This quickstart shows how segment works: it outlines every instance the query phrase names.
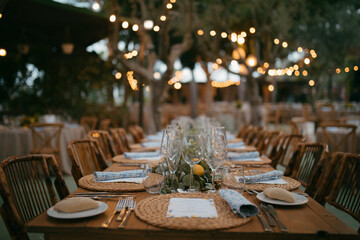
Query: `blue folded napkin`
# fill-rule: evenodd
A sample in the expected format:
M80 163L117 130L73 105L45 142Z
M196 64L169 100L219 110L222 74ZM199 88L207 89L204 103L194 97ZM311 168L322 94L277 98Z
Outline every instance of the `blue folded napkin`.
M261 174L249 176L245 176L245 183L248 184L256 183L261 182L274 180L282 178L283 174L283 172L278 170L275 170ZM242 179L240 176L239 179Z
M145 177L146 175L142 169L137 169L139 170L133 170L117 172L94 172L94 175L95 181L103 181L119 179L130 178L138 178Z
M227 148L237 149L240 148L244 148L245 146L244 142L236 142L232 143L227 143Z
M162 156L160 152L158 151L154 151L156 152L124 152L124 157L128 159L139 159L150 158L154 158L158 157L160 158Z
M251 159L255 159L260 157L260 153L257 151L253 151L251 152L238 153L236 152L229 152L228 155L229 160L234 161L244 160Z
M146 136L146 139L150 141L161 141L162 137L162 135L156 134L152 135L150 135Z
M141 143L141 146L144 147L151 148L155 148L159 147L160 149L161 143L160 141L154 141L152 142L145 142Z
M259 210L258 210L257 206L252 203L249 201L239 193L237 191L228 189L221 189L220 188L219 193L223 199L227 202L234 213L244 218L253 216L257 215Z

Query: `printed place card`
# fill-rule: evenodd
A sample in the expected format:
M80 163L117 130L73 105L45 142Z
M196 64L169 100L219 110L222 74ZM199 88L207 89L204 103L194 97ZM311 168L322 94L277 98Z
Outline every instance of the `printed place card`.
M213 199L190 198L171 198L169 204L166 216L169 217L187 217L210 218L218 218L218 215L216 210L215 203Z

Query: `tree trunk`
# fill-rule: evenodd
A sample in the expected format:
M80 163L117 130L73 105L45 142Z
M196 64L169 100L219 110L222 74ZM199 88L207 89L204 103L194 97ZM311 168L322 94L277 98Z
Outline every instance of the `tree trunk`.
M259 87L256 79L253 78L250 73L247 79L247 89L248 97L251 107L251 124L252 124L256 126L260 126L262 121L261 106L261 98L259 95Z

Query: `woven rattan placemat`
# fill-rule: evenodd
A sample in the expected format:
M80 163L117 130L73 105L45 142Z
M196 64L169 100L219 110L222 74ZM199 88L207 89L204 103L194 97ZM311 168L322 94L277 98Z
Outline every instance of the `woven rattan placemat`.
M119 191L124 191L128 192L133 191L143 191L144 189L143 185L141 184L134 183L114 182L96 182L93 174L90 174L79 179L79 187L89 190L94 191L108 191L112 192Z
M117 163L130 164L148 164L151 166L155 166L159 164L160 163L164 162L164 157L162 157L158 160L149 160L145 158L143 159L128 159L123 155L118 155L112 158L113 162Z
M287 184L263 184L259 183L253 184L245 184L246 191L247 190L251 190L262 191L267 188L272 187L282 188L290 191L291 190L295 190L300 187L301 183L294 179L287 177L283 177L285 176L281 177L286 181L289 183ZM237 181L233 178L225 178L222 183L226 186L232 188L236 188L236 184L235 181Z
M248 152L257 151L257 148L253 146L245 146L245 148L229 148L226 150L233 152Z
M210 230L223 229L235 227L242 225L250 221L252 218L241 218L233 213L225 200L219 194L193 193L184 193L186 194L174 193L176 194L156 195L156 196L147 198L139 202L135 210L135 215L143 221L155 226L171 229L180 230ZM175 197L180 198L197 198L214 199L216 208L218 214L218 218L186 218L182 217L176 218L166 217L166 215L170 199Z
M133 152L140 152L153 151L160 150L160 147L144 147L140 144L135 144L131 145L131 148Z

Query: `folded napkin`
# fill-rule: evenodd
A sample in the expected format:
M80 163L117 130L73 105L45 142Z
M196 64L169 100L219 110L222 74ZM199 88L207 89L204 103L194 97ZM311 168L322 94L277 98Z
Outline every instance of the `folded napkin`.
M275 170L261 174L249 176L245 176L245 183L248 184L257 183L274 180L280 179L282 178L283 172L278 170ZM242 179L242 177L237 177L238 180Z
M162 134L156 134L152 135L147 135L146 138L147 140L152 141L161 141L162 137Z
M59 202L54 205L54 210L56 210L60 212L69 213L79 212L96 208L100 205L98 202L92 199L85 197L75 197L73 198L68 198L63 200Z
M120 179L133 178L141 178L146 177L146 175L142 169L137 169L139 170L133 170L117 172L94 172L94 175L95 181L99 182L104 181Z
M219 193L224 200L226 200L233 212L238 215L245 218L257 215L258 211L259 211L256 205L253 204L244 197L241 194L234 190L226 189L221 189L220 188Z
M234 142L232 143L227 143L227 148L234 149L244 148L245 146L244 142Z
M259 158L260 154L258 151L255 151L251 152L247 152L241 153L233 152L229 152L228 155L229 160L234 161L242 161L251 159L255 159Z
M160 152L158 151L154 151L156 152L124 152L124 157L128 159L136 159L153 158L161 158L162 156Z
M161 146L161 142L159 141L154 141L150 142L145 142L141 143L142 148L143 147L152 148L158 148L156 147L160 148Z

